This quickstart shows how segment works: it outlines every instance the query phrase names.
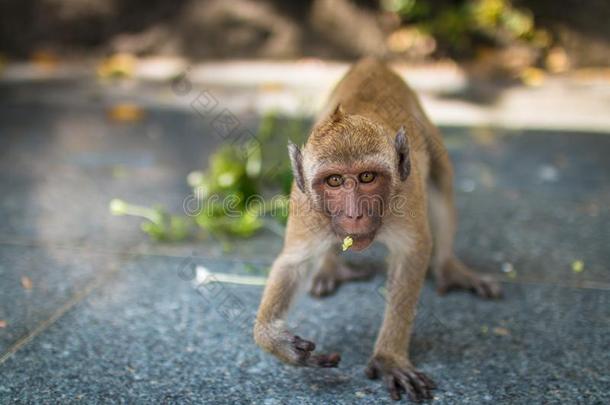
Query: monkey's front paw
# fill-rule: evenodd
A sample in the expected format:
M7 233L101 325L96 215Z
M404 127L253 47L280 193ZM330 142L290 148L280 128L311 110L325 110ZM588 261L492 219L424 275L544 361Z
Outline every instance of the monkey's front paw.
M401 391L407 393L410 398L417 402L433 398L431 391L436 388L435 383L425 374L417 370L407 362L397 362L389 361L379 358L374 358L370 360L365 372L368 378L375 379L382 377L392 399L396 400L400 400L401 396Z
M328 368L337 366L341 359L339 353L323 354L314 354L315 344L290 333L280 326L273 326L257 324L254 331L254 336L258 345L265 350L271 353L284 362L290 364L298 366L319 367Z
M340 354L336 353L326 354L312 354L315 349L315 343L303 339L296 335L291 339L292 347L297 357L299 365L314 367L321 367L326 368L337 367L337 366L341 359Z

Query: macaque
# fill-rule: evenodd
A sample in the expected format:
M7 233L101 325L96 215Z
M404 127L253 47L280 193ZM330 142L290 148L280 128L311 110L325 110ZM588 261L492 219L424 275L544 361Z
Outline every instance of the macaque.
M453 247L456 225L453 190L453 169L439 131L427 118L415 94L399 76L377 60L365 59L356 63L336 87L303 148L290 143L288 147L294 178L290 202L290 211L283 249L273 264L258 312L254 330L255 341L262 348L288 364L311 367L336 367L340 361L339 353L321 354L315 351L315 344L291 333L283 321L295 294L306 280L311 280L310 292L316 297L333 293L342 282L363 277L343 263L339 255L341 242L347 241L351 250L362 251L376 241L386 244L388 250L387 303L383 321L372 354L365 371L369 378L382 378L392 398L398 400L403 392L414 400L430 399L435 385L431 378L416 369L409 359L408 350L417 301L429 267L434 275L438 292L442 294L452 289L468 289L485 298L499 298L502 291L497 283L470 270L454 254Z

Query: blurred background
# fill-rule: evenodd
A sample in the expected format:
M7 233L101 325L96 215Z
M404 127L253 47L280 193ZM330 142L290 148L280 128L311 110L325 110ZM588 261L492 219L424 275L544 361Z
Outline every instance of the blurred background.
M412 62L448 58L464 61L476 61L494 54L513 60L508 69L535 65L557 73L571 67L604 66L609 63L608 23L610 12L607 2L596 0L583 2L569 1L558 7L555 1L499 0L316 0L286 2L269 0L257 1L239 0L235 2L182 0L173 2L127 0L28 0L17 2L2 2L1 14L0 48L6 58L46 59L57 58L70 60L126 52L139 56L160 55L183 56L196 60L250 58L292 59L305 57L345 60L374 55Z
M610 328L610 73L610 5L607 1L495 0L234 0L123 0L24 0L0 2L0 375L0 403L111 401L183 403L389 403L384 387L363 377L362 368L371 352L385 303L383 274L368 282L343 285L337 295L323 300L302 297L289 320L291 327L326 351L343 352L342 367L324 374L284 367L253 345L250 331L269 267L281 249L291 177L286 151L287 140L302 143L330 90L355 60L370 55L384 60L415 89L431 119L440 127L456 170L456 201L460 219L456 250L470 266L503 282L505 300L481 302L465 292L438 298L430 281L423 290L411 352L414 362L439 382L435 403L608 402L607 338ZM383 266L384 249L376 246L363 257L346 254L352 266Z

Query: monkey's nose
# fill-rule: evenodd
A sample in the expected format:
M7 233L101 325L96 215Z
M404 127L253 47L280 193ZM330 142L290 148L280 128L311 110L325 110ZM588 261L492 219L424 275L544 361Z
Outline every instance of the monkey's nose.
M359 220L363 218L364 214L360 213L356 213L352 214L353 213L346 213L346 217L352 220Z

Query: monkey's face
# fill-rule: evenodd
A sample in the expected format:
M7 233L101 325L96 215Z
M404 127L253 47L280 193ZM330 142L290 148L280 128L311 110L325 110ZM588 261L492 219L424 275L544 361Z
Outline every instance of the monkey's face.
M353 239L352 249L363 250L371 244L382 224L384 213L389 211L391 195L397 190L397 185L406 180L409 175L410 163L408 141L403 127L394 136L384 127L363 116L346 114L338 107L327 121L315 126L303 150L293 144L289 143L289 151L296 188L318 212L322 212L329 220L333 231L341 242L348 235Z
M385 168L373 166L371 167L339 165L335 165L326 168L317 174L313 182L313 189L316 194L320 209L329 217L332 229L340 241L350 235L353 239L352 249L359 251L369 247L382 223L382 218L388 202L391 179Z

